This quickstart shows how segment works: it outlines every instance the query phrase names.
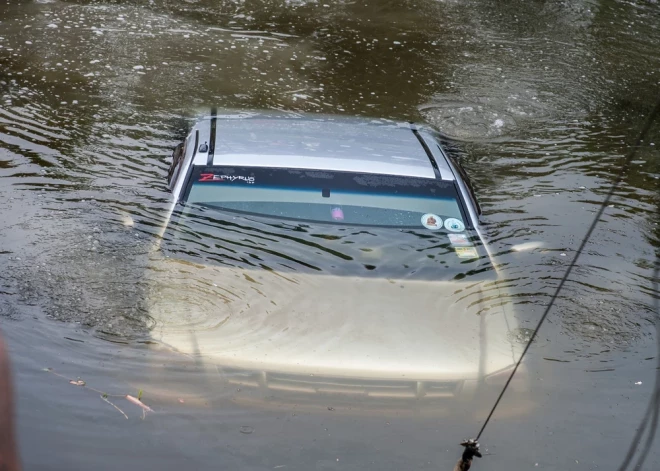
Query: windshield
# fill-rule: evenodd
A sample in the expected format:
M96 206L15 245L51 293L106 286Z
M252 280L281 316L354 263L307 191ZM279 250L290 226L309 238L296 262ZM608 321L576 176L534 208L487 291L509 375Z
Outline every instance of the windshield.
M249 214L296 220L342 225L411 228L424 228L431 231L460 232L470 226L462 212L458 193L454 183L432 179L356 173L263 168L217 167L195 168L184 197L185 201L213 208Z
M346 173L290 170L210 167L195 170L184 196L188 202L175 211L164 234L161 247L169 257L209 265L271 270L288 273L313 273L377 278L440 280L460 279L467 276L496 277L490 259L476 231L465 223L454 185L450 182L424 179Z

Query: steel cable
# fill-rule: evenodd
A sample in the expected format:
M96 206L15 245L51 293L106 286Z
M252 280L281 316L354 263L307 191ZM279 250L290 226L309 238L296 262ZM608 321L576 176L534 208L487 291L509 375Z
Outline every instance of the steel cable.
M529 340L503 388L483 424L477 436L476 441L480 439L484 431L529 349L559 295L585 247L592 235L605 210L622 181L627 174L637 152L651 128L653 123L660 113L660 98L647 118L645 124L633 146L626 157L621 169L607 194L565 273L562 278L544 312L532 333ZM653 428L646 442L647 449L639 460L643 463L654 438L660 412L660 369L657 369L655 392L652 396L644 419L637 433L626 458L618 471L624 471L631 460L637 447L637 443L647 426L649 414L651 411ZM656 262L653 281L655 289L657 293L658 263ZM660 334L660 327L658 323L660 316L657 309L657 294L656 294L655 310L659 317L656 321L656 327L658 334ZM660 335L657 334L658 344L658 360L660 368Z

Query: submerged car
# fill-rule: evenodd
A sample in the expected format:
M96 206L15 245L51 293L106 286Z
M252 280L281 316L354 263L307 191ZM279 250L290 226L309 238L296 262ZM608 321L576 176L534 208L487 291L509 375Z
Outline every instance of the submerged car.
M446 154L437 133L407 123L344 117L249 113L211 115L197 122L184 142L175 149L167 180L173 199L159 245L161 286L149 311L155 323L152 335L157 341L219 367L229 385L266 396L293 395L297 401L327 396L375 400L432 401L472 397L481 387L504 384L520 352L510 336L517 326L496 269L478 226L480 210L464 170Z

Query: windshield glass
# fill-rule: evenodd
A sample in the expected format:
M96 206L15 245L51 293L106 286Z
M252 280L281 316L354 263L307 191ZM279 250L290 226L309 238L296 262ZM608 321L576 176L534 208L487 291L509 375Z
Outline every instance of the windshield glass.
M174 212L163 237L162 247L169 258L187 260L202 264L258 270L264 269L284 273L310 273L371 278L442 280L496 277L489 257L476 231L464 224L453 183L434 180L331 172L315 172L278 169L206 168L194 172L186 194L188 201Z
M434 231L461 231L470 226L463 215L454 183L432 179L356 173L262 168L218 167L196 168L183 198L189 203L195 203L214 208L250 214L304 221L361 226L373 226L411 228L424 228Z

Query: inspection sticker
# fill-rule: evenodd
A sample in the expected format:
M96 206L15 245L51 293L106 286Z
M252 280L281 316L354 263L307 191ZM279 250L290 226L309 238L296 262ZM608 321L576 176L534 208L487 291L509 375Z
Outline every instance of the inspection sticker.
M459 258L465 258L467 259L478 258L478 254L476 248L472 246L468 247L455 247L455 250Z
M471 244L466 234L461 234L449 233L448 237L450 241L453 246L470 246Z
M437 230L441 229L443 225L443 221L440 217L436 215L431 213L427 213L422 216L421 221L424 227L430 230Z

